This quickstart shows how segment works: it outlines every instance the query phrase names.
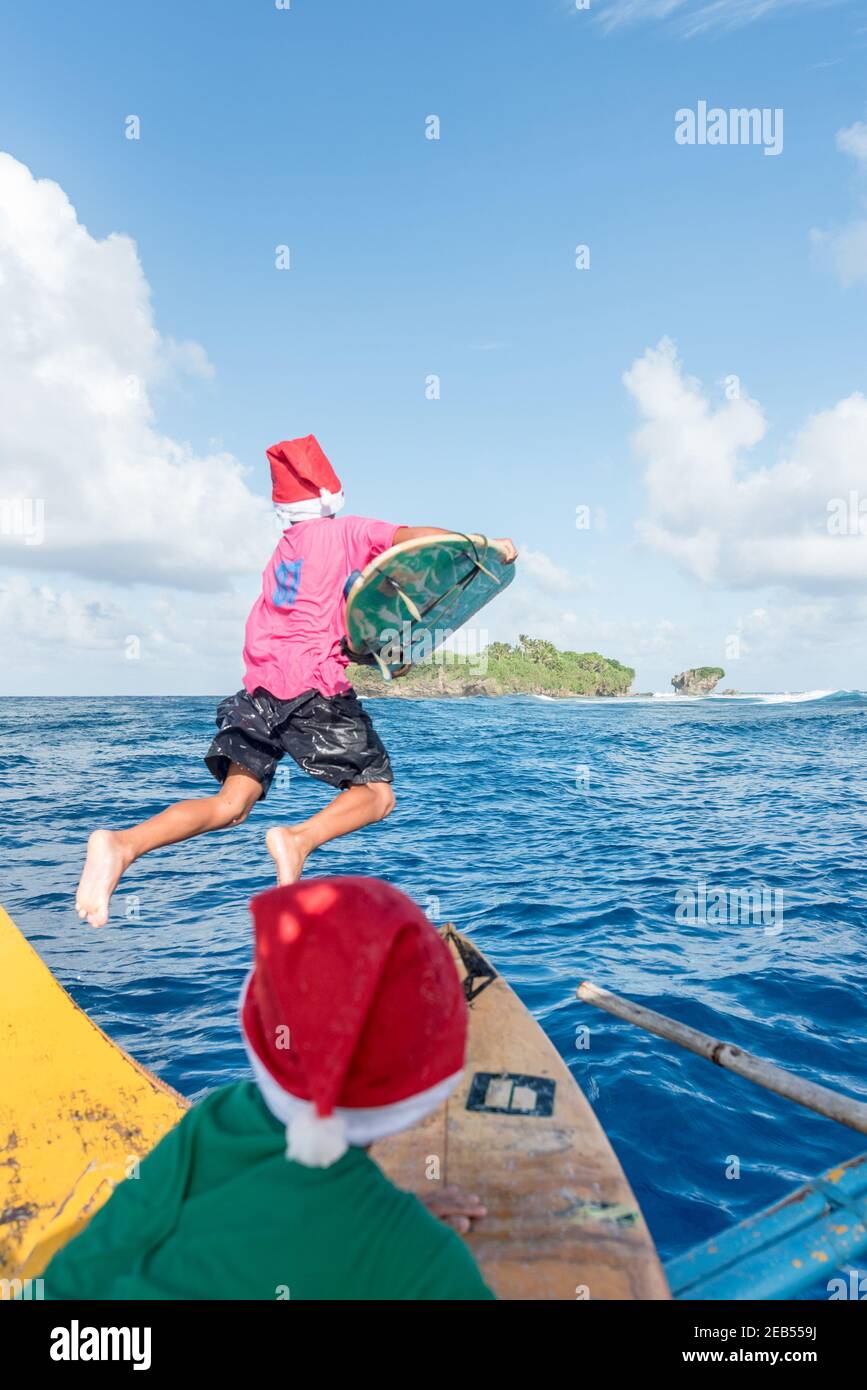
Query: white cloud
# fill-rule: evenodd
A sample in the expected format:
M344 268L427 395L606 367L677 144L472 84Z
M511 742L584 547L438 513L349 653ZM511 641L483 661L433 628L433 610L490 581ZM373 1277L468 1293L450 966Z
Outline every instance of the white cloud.
M850 534L834 533L828 508L838 502L850 516L852 500L866 502L864 459L867 453L867 401L859 392L808 418L780 461L768 466L757 464L749 455L766 435L767 425L759 404L745 396L712 406L696 380L686 377L672 341L665 339L637 360L623 378L644 420L632 441L636 454L643 461L648 510L637 529L647 544L673 558L682 568L704 582L749 586L776 583L809 589L867 581L867 538L858 532L857 511Z
M0 638L7 653L14 640L18 659L23 654L37 652L50 654L65 646L73 646L82 653L121 647L126 628L123 610L102 592L81 596L46 583L34 583L21 575L0 582Z
M586 575L576 575L564 567L557 564L544 552L531 550L525 543L519 547L520 559L520 570L515 582L520 583L529 580L534 587L548 594L564 594L590 590L594 587L592 580Z
M841 283L847 288L867 280L867 218L852 220L837 232L829 233L815 230L810 233L812 244L829 259Z
M671 22L683 36L692 37L713 29L729 29L739 27L780 13L809 5L812 9L845 2L842 0L602 0L599 9L599 22L604 29L610 31L641 22L656 21Z
M809 602L766 605L752 609L737 620L733 631L740 639L740 656L767 656L769 650L789 656L796 651L812 653L826 645L832 644L840 638L842 607L846 608L848 617L858 605L842 604L834 598Z
M224 694L240 684L242 635L245 619L254 595L255 580L242 586L242 591L222 593L217 604L198 592L159 589L152 586L138 591L71 578L62 588L55 581L12 573L0 578L0 650L4 655L0 694L67 693L91 694L148 693Z
M811 229L810 239L819 252L830 262L839 279L847 287L867 280L867 122L858 122L837 132L836 143L838 150L854 159L860 187L861 212L836 230Z
M209 591L226 587L231 576L260 568L275 537L266 501L249 491L240 462L224 451L204 455L158 432L148 393L156 382L182 371L205 377L213 371L201 346L164 339L154 325L149 289L132 240L116 233L98 241L81 225L65 192L51 180L36 180L24 165L0 151L0 498L44 499L45 539L40 546L22 544L20 538L0 535L0 559L4 564L128 583L148 582Z
M850 127L844 128L837 132L836 143L839 150L852 156L867 170L867 123L857 122Z
M738 659L730 649L721 661L726 670L725 685L745 690L820 690L849 689L864 684L857 648L853 648L853 634L862 630L867 613L867 599L844 594L818 598L797 599L792 602L767 601L747 611L731 625L731 634L739 640Z
M586 575L573 572L555 562L544 552L531 550L522 545L515 580L500 598L480 615L479 623L490 639L514 642L520 633L554 642L560 649L595 650L634 666L651 657L669 657L683 632L667 619L613 619L590 602L588 595L597 587Z

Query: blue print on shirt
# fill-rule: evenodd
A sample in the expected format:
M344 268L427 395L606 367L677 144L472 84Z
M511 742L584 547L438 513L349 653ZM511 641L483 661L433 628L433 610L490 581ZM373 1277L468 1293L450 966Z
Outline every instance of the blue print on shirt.
M277 586L273 595L273 602L276 608L290 608L294 603L297 596L303 560L300 558L287 564L283 561L277 566L276 573Z

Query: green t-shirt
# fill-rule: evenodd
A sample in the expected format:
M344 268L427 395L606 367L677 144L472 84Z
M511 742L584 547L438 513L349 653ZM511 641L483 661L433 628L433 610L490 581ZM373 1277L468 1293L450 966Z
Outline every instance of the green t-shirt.
M447 1300L493 1299L465 1243L455 1232L433 1217L415 1197L396 1188L364 1150L352 1148L330 1169L307 1168L285 1158L285 1128L268 1112L255 1085L245 1082L220 1088L195 1105L142 1163L138 1177L123 1181L81 1234L55 1255L44 1274L46 1299Z

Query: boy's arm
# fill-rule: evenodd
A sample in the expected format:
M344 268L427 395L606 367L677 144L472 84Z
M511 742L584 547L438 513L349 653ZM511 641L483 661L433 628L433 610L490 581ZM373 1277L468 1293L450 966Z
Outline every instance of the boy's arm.
M399 526L395 532L394 541L395 545L408 541L435 535L455 534L443 528L431 527L415 527Z
M438 535L450 535L455 533L444 528L432 527L412 527L400 526L395 532L393 544L397 545L407 541ZM494 543L505 551L504 559L508 563L512 563L517 557L517 550L510 538L501 538Z

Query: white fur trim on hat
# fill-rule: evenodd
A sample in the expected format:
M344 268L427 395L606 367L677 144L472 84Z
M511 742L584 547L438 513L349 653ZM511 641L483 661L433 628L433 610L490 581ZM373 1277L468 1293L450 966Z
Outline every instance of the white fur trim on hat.
M294 503L274 503L275 510L284 530L300 521L336 515L345 504L345 496L342 489L336 493L331 493L322 487L319 499L310 498Z
M286 1158L308 1167L327 1168L339 1160L348 1150L345 1120L335 1114L325 1118L317 1115L312 1105L306 1105L286 1126L287 1143Z
M351 1147L363 1147L414 1126L446 1100L463 1075L462 1070L418 1094L388 1105L364 1108L336 1107L331 1117L319 1117L312 1103L295 1097L281 1087L251 1048L242 1030L242 1035L254 1075L265 1103L271 1114L287 1126L287 1157L309 1167L330 1167Z

